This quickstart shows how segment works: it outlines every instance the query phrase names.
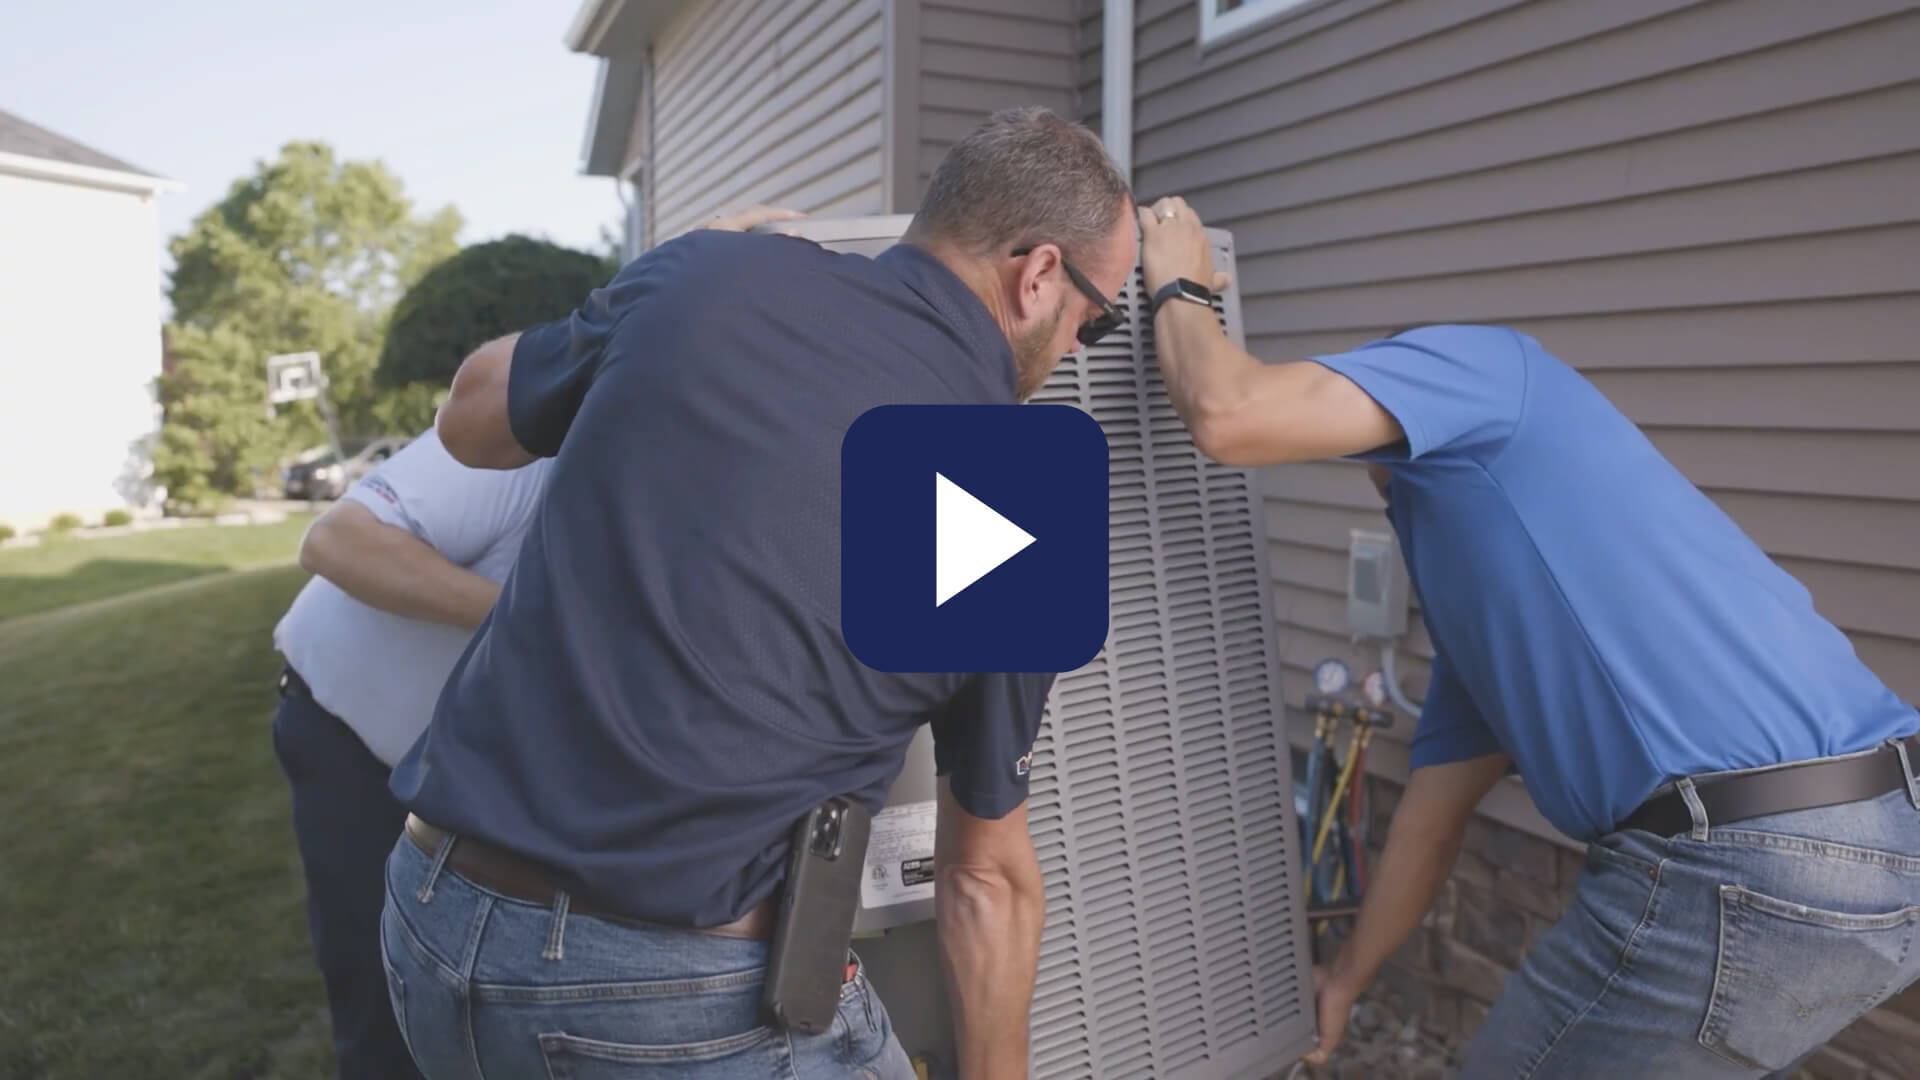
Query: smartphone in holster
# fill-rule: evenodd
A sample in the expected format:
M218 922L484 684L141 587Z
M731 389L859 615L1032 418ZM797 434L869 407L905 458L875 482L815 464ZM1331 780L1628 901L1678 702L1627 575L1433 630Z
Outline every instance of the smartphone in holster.
M838 1010L849 958L852 929L858 906L871 820L865 808L847 797L833 797L811 811L796 824L763 991L764 1006L776 1025L811 1034L828 1030Z

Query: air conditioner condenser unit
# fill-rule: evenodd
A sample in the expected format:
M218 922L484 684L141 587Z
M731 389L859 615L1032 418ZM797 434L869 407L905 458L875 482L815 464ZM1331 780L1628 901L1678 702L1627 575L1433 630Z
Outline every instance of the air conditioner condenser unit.
M1254 474L1202 458L1168 400L1158 367L1138 268L1118 303L1129 315L1129 326L1063 361L1034 401L1081 407L1105 430L1110 452L1109 637L1098 657L1057 680L1033 757L1028 821L1046 879L1047 915L1032 1015L1032 1074L1041 1078L1261 1080L1282 1071L1316 1042L1308 944L1261 495ZM859 948L910 1052L951 1046L930 926L932 884L910 875L922 853L930 860L933 783L930 738L923 729L883 811L888 842L856 924ZM836 250L875 255L897 241L911 218L897 216L789 221L778 227ZM1238 296L1231 289L1215 306L1228 336L1243 341ZM1221 270L1235 271L1231 234L1209 229Z

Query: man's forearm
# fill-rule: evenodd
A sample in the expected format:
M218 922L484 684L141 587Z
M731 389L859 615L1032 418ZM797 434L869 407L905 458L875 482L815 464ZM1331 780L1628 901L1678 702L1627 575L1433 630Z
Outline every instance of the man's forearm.
M1189 429L1199 433L1225 413L1233 410L1244 395L1247 377L1260 367L1259 361L1234 345L1221 329L1212 309L1178 299L1165 302L1155 320L1157 354L1170 401Z
M1462 843L1463 831L1426 827L1422 822L1394 823L1377 869L1369 873L1368 885L1352 937L1341 949L1330 973L1332 977L1358 987L1370 983L1387 959L1418 926L1448 878Z
M300 563L368 606L400 616L430 621L472 630L483 622L498 598L499 584L454 564L412 534L380 522L362 507L344 503L317 521L302 544Z
M954 1028L960 1080L1019 1080L1027 1075L1029 1017L1046 903L1036 862L1030 880L1017 881L964 868L943 870L935 892L939 931Z

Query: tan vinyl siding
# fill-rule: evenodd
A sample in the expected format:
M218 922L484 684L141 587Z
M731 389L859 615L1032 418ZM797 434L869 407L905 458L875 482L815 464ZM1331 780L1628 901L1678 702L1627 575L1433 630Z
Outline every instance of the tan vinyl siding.
M1920 11L1912 0L1689 2L1685 0L1423 0L1419 3L1343 0L1308 7L1218 49L1199 51L1194 0L1138 0L1135 178L1141 196L1183 193L1209 222L1234 230L1250 349L1271 360L1349 348L1392 326L1439 319L1506 323L1533 335L1591 377L1696 482L1811 591L1820 610L1850 634L1862 658L1906 698L1920 698L1920 257ZM1312 463L1265 472L1271 562L1289 700L1300 702L1314 661L1336 655L1372 667L1346 640L1344 592L1348 529L1386 527L1377 496L1357 465ZM1078 2L1082 118L1098 116L1100 4ZM1404 664L1412 688L1424 682L1424 663ZM1424 633L1415 631L1410 652L1431 655Z
M1104 6L1103 0L1076 0L1076 77L1080 106L1080 118L1096 130L1102 130L1102 86Z
M883 0L720 0L686 7L655 42L651 243L661 242L688 229L716 210L765 201L821 215L850 215L882 212Z
M1079 104L1076 86L1077 44L1073 0L901 0L919 3L918 82L919 122L913 201L916 205L933 171L946 151L998 108L1021 105L1042 105L1070 118L1078 115Z

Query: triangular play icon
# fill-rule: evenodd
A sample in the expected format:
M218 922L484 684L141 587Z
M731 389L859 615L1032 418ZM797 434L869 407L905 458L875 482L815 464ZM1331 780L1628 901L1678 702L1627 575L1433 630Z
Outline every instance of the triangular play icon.
M1034 542L1036 538L936 471L936 528L935 547L937 608Z

